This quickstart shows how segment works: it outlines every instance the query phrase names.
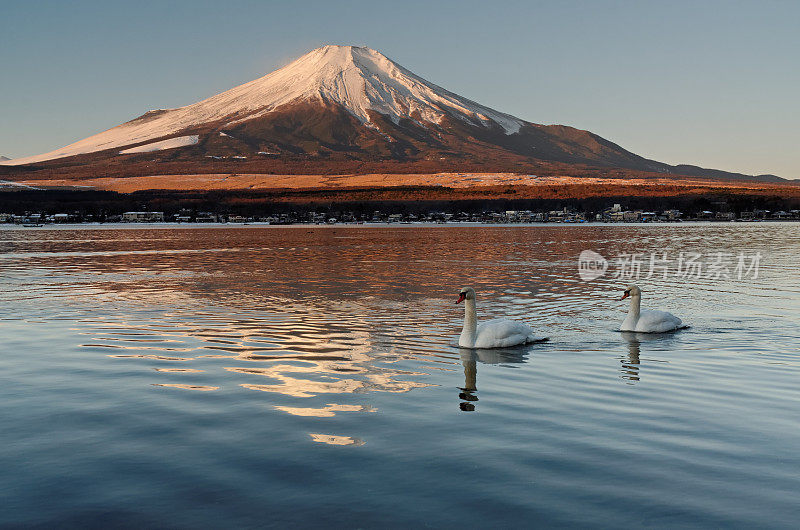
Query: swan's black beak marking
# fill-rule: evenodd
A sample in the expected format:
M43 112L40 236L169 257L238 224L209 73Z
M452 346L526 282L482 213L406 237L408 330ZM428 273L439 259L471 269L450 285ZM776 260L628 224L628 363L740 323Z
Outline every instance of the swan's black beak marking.
M460 293L458 300L455 303L457 304L463 301L466 297L466 293Z
M625 299L630 295L630 291L625 291L623 295L619 300L620 301L621 301Z

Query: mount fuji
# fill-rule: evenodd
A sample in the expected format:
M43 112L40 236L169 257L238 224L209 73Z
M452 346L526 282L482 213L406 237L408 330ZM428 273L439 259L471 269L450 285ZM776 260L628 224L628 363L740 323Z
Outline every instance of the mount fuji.
M747 176L691 166L672 166L644 158L588 131L560 125L539 125L487 107L428 82L375 50L364 47L329 45L314 50L268 75L185 107L154 110L120 125L48 153L0 162L4 166L23 166L29 170L86 165L124 165L134 169L147 161L148 172L159 171L152 163L178 163L184 172L206 172L220 169L220 165L245 164L248 171L268 172L276 160L343 162L350 161L424 163L435 169L460 163L492 170L553 164L598 168L615 168L645 172L738 178Z

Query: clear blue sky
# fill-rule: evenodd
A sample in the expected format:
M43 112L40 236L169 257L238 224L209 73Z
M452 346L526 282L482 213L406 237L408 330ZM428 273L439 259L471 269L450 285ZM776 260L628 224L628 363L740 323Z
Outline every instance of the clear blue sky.
M0 13L0 154L12 157L31 155L57 148L133 118L149 109L184 106L265 74L321 44L367 44L430 81L489 106L537 123L560 123L590 130L644 156L670 163L687 163L748 173L769 173L800 179L800 2L794 1L584 1L513 2L459 1L224 1L3 1Z

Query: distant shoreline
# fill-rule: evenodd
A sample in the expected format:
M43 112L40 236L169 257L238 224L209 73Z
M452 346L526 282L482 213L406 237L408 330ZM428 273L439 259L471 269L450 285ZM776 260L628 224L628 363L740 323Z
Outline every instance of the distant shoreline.
M127 213L161 212L156 216L129 220L197 222L248 222L269 221L273 223L384 221L413 222L417 221L506 222L561 222L632 221L789 220L800 219L800 185L702 180L640 179L526 175L510 173L451 173L445 174L285 175L178 175L122 178L112 177L7 181L0 189L0 220L34 224L48 220L57 222L118 221Z
M688 221L676 222L672 221L650 222L605 222L565 223L546 222L532 223L492 223L470 222L448 222L376 223L372 222L358 223L308 223L274 224L259 222L237 223L146 222L116 222L50 223L34 227L25 227L24 225L11 223L0 224L0 230L37 230L87 228L132 229L209 228L213 229L234 228L312 228L334 229L339 228L400 228L405 229L422 228L488 228L563 227L567 228L586 227L637 227L646 226L650 227L663 226L724 226L732 223L749 225L765 223L774 224L786 223L787 224L800 222L799 219L789 220L740 221Z

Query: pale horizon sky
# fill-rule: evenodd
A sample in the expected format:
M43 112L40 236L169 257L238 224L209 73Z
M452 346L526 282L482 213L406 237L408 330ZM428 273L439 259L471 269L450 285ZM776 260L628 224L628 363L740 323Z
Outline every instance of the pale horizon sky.
M16 158L50 151L132 119L151 109L184 106L262 76L322 44L366 45L381 52L422 77L449 90L496 109L535 123L558 123L590 130L637 154L671 164L684 163L750 174L775 174L787 178L800 178L800 102L799 33L800 2L782 1L628 2L624 1L506 2L327 2L203 1L140 2L58 1L4 1L0 41L0 155Z

